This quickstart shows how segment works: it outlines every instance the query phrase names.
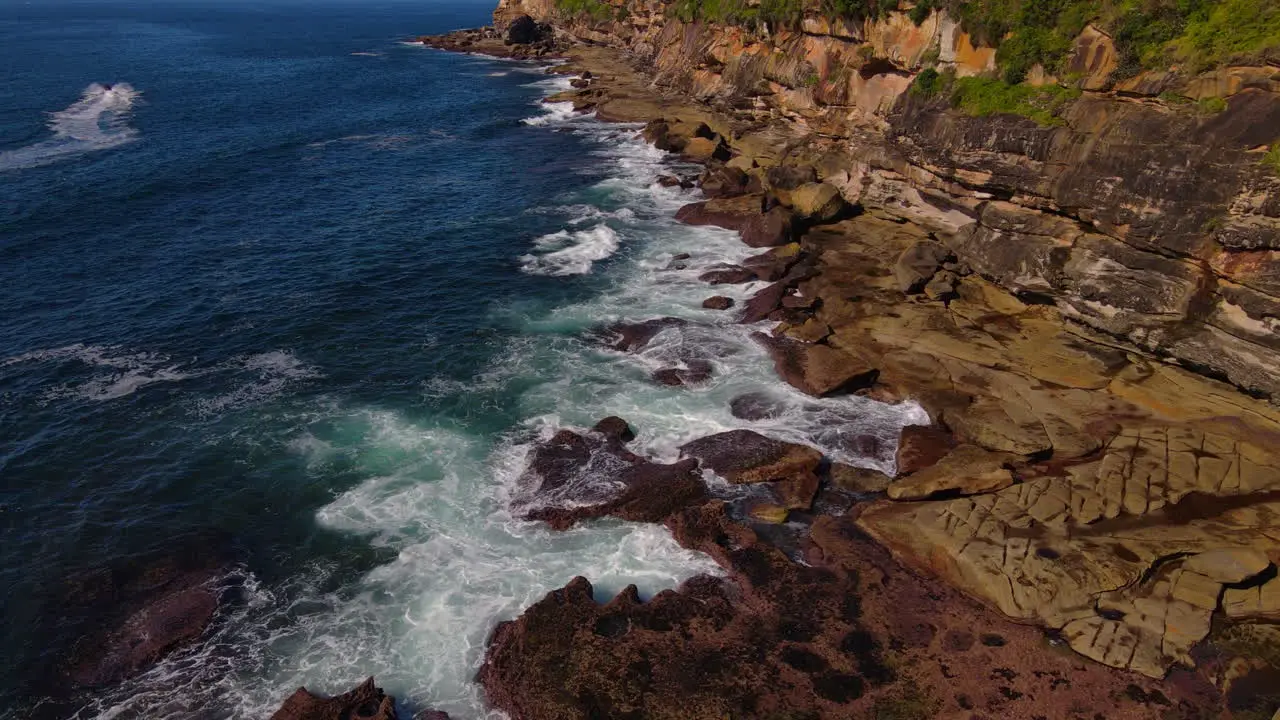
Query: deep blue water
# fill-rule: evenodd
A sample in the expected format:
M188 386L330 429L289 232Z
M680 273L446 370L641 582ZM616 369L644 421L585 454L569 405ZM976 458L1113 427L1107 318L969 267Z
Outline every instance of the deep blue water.
M517 519L531 501L519 480L525 450L539 437L619 413L639 430L634 449L667 460L691 437L746 425L728 412L732 397L769 388L792 410L763 424L771 434L815 445L836 460L885 467L902 423L923 420L917 408L890 408L858 398L815 401L779 386L749 328L700 305L710 291L695 278L713 264L749 254L732 232L678 225L670 216L693 195L655 183L673 163L638 140L634 127L608 127L538 100L564 84L537 66L439 52L403 42L409 36L486 23L490 1L63 2L0 3L0 403L0 717L264 718L298 685L336 693L372 674L411 711L435 705L464 720L488 715L474 678L491 627L582 573L606 596L633 582L649 593L715 567L707 558L681 550L661 527L601 522L562 535ZM95 571L175 548L224 544L234 560L224 584L237 588L201 640L129 682L71 693L58 674L69 647L96 623L61 600ZM690 320L635 356L592 347L583 331L604 322L668 315ZM714 361L714 380L692 390L655 385L649 373L692 357ZM584 476L571 492L605 493L610 479ZM878 437L879 457L857 456L867 434ZM716 288L743 299L756 287ZM675 252L694 255L672 268Z
M424 384L442 378L467 379L515 332L491 311L533 298L545 303L587 292L590 286L521 273L518 259L533 237L558 229L558 217L525 212L593 179L582 156L584 140L570 133L537 132L520 122L541 92L528 72L493 76L504 64L399 45L403 36L484 24L491 7L487 2L53 2L0 4L0 159L0 243L0 587L3 594L3 705L10 705L42 655L62 648L48 599L69 575L169 543L174 536L212 527L233 534L249 567L268 584L323 556L362 571L374 561L344 535L317 528L313 512L365 476L352 460L316 477L271 437L275 417L325 397L443 417L485 433L511 422L506 413L480 410L482 398L469 394L424 401ZM139 95L118 121L137 138L101 151L69 151L40 166L14 156L51 138L48 113L69 108L94 83L129 83Z

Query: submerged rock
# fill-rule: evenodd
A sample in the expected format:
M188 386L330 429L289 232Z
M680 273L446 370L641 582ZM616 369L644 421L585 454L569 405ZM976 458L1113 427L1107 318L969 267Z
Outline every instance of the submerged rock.
M635 435L623 419L611 416L596 424L595 435L583 435L570 430L561 430L548 440L536 446L530 454L525 471L518 482L524 495L519 503L525 519L545 522L555 529L566 529L581 520L609 516L635 521L658 522L679 508L706 500L707 494L695 462L687 461L666 465L652 462L624 448Z
M78 640L64 664L62 674L76 687L96 687L124 680L142 672L171 653L197 641L215 619L226 590L225 581L230 570L228 542L220 534L189 541L178 541L179 549L130 564L72 579L62 603L70 613L90 613L92 627Z

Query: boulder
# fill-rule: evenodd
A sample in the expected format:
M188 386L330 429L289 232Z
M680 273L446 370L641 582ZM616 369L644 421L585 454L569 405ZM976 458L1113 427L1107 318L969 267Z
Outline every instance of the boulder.
M939 243L928 241L919 241L901 253L894 265L894 276L899 289L904 293L911 294L920 292L933 277L943 262L947 260L950 252L947 248Z
M773 439L750 430L735 430L700 438L680 447L681 457L697 459L703 468L710 469L733 484L747 484L805 479L813 475L822 459L821 452L809 447Z
M804 343L788 338L774 338L757 332L753 337L769 351L774 360L775 370L784 381L808 394L819 397L866 388L874 384L880 372L865 360L842 350L823 344Z
M351 691L331 698L323 698L302 687L295 691L271 717L272 720L398 720L394 698L375 685L374 679L370 677ZM445 720L449 717L441 712L435 717Z
M659 119L649 120L642 132L644 139L654 145L657 149L667 152L679 152L684 149L687 139L672 133L671 127L665 120Z
M962 445L953 450L935 464L911 474L894 480L887 490L889 497L895 500L919 500L943 493L961 495L973 495L1001 490L1013 484L1012 472L1004 466L1011 461L1010 456L969 445Z
M686 142L681 152L684 157L695 162L709 162L713 160L728 160L728 152L723 143L715 139L696 136Z
M698 226L711 225L741 232L749 221L760 214L760 196L748 195L731 198L719 198L701 202L692 203L679 209L675 215L675 219L686 224Z
M711 269L699 275L699 280L713 285L726 284L741 284L757 280L756 272L744 267L731 265Z
M692 359L683 363L682 367L673 367L661 369L652 374L653 381L666 386L682 386L699 384L708 381L712 376L714 371L713 364L706 360Z
M512 21L507 29L506 40L509 44L525 45L537 42L550 36L551 30L549 25L537 23L531 16L521 15Z
M596 423L592 430L604 436L618 441L622 443L628 443L635 439L635 433L625 420L616 416L611 416L603 419Z
M947 270L939 270L925 285L923 289L924 294L931 300L937 300L946 301L956 297L956 288L959 278L955 273Z
M747 193L749 179L746 173L741 170L725 165L717 165L709 168L702 174L699 184L704 194L709 198L720 198L740 196Z
M787 273L801 258L800 247L799 243L790 243L749 258L743 261L742 266L754 272L756 278L768 282L775 282L781 280Z
M816 224L832 222L840 218L846 212L847 204L838 189L828 183L807 183L789 192L789 204L799 218L810 224Z
M750 298L746 302L743 313L739 320L743 325L762 321L768 318L776 311L781 308L781 304L783 299L789 291L788 283L783 282L777 282L757 292Z
M816 169L810 165L779 165L766 169L764 176L764 185L769 192L786 204L790 204L789 192L807 184L816 183L818 179Z
M768 212L748 216L740 225L740 231L743 242L748 246L757 248L782 246L793 242L795 221L793 213L784 207L772 207Z
M648 320L636 323L621 322L610 325L594 334L608 347L617 351L633 352L643 349L659 334L667 329L682 327L688 322L678 318L667 317Z
M530 452L525 469L518 481L520 492L513 506L526 520L547 522L553 529L564 530L582 520L610 516L632 521L659 522L679 508L706 500L706 492L695 462L688 460L670 465L655 463L626 450L623 444L631 433L623 420L615 417L602 420L597 426L602 437L561 430L548 440L539 444Z
M872 469L856 467L839 463L833 463L828 471L828 479L831 485L840 489L850 492L867 494L884 492L893 480L882 473Z
M775 419L782 416L788 407L785 403L763 392L753 392L737 396L730 401L730 410L732 415L737 418L753 421Z
M703 300L702 307L707 309L722 310L731 309L734 305L734 299L724 296L713 296Z

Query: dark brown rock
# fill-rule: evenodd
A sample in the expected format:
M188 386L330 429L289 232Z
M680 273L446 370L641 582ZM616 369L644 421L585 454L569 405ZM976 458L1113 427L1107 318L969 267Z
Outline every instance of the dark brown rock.
M507 29L506 40L510 44L525 45L534 43L549 37L551 32L550 26L536 21L528 15L521 15L511 22Z
M726 310L734 307L734 299L724 296L712 296L703 301L702 307L709 309L720 310Z
M726 284L740 284L753 281L757 278L755 270L731 265L712 269L700 275L698 279L713 285Z
M689 204L679 209L675 217L678 221L691 225L700 226L711 225L740 232L752 218L760 215L760 200L759 196L745 195L739 197L716 199Z
M628 443L635 439L635 433L625 420L616 416L611 416L601 420L593 427L593 431L623 443Z
M610 516L633 521L659 522L676 509L706 500L706 491L695 461L684 461L670 465L654 463L626 450L623 445L630 432L624 420L612 416L597 424L597 432L604 437L583 435L564 429L532 450L519 483L525 498L518 505L528 508L523 514L524 519L545 522L555 529L566 529L581 520Z
M773 439L750 430L734 430L701 438L686 444L680 448L681 456L697 459L702 467L712 470L732 483L741 484L790 480L798 477L812 475L822 460L821 452L809 447Z
M797 245L786 245L743 260L742 266L752 271L757 279L769 282L775 282L784 278L790 269L803 258Z
M370 677L351 691L331 698L323 698L310 692L304 687L294 692L272 716L270 720L397 720L394 698L375 685L374 679ZM438 713L433 720L447 720L447 714Z
M955 448L956 442L951 432L936 426L912 426L905 426L901 432L896 457L897 471L899 475L908 475L931 466L935 464Z
M607 347L619 351L632 352L643 349L660 333L671 328L683 327L688 322L681 319L668 317L649 320L636 323L616 323L605 328L597 335Z
M792 212L785 207L772 207L768 212L748 217L739 228L744 243L751 247L774 247L788 244L793 241L795 220Z
M682 367L676 367L660 369L653 374L653 379L660 384L670 386L682 386L699 384L707 381L712 377L714 369L710 361L694 359L685 362Z
M730 403L731 414L738 418L753 421L775 419L782 416L786 410L786 404L762 392L743 394L732 399Z
M772 313L780 308L783 299L789 291L788 283L783 282L777 282L759 291L746 301L740 323L748 324L768 319Z
M774 338L757 332L753 337L768 349L774 360L776 371L783 380L810 395L819 396L850 392L871 387L875 382L879 374L878 370L863 359L844 351L822 344L804 343L787 338Z
M69 580L67 594L60 602L69 616L88 613L88 628L75 644L62 667L61 675L75 687L96 687L124 680L145 670L170 653L196 642L214 621L221 602L228 589L229 549L222 535L201 536L195 539L174 541L177 548L131 563Z
M749 180L747 174L739 169L722 165L715 165L705 170L700 179L699 184L704 194L710 198L723 198L734 197L746 194Z

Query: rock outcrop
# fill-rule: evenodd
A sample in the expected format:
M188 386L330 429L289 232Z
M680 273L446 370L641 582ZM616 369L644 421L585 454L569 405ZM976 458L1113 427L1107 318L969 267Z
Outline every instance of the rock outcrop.
M374 678L370 677L349 692L329 698L320 697L304 688L297 689L271 717L271 720L398 720L395 699L376 686ZM449 714L434 710L425 710L414 715L414 720L449 720Z

